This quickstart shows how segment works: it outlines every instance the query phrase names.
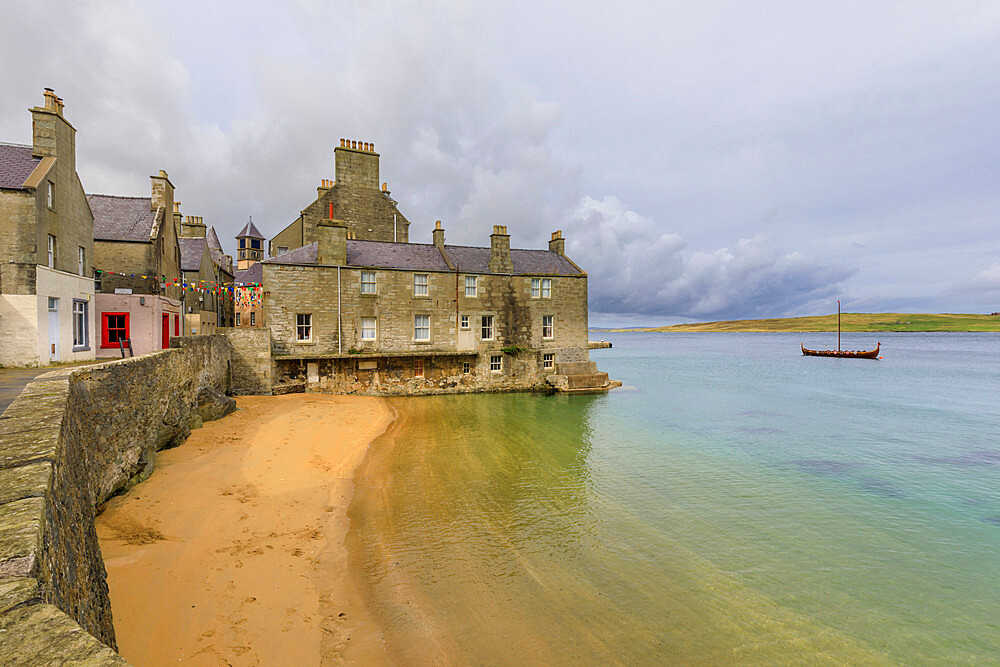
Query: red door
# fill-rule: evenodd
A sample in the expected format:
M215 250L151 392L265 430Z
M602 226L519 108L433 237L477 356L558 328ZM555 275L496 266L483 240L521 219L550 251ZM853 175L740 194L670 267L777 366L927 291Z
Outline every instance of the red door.
M170 336L169 325L169 314L162 314L162 348L165 349L169 347L169 340Z

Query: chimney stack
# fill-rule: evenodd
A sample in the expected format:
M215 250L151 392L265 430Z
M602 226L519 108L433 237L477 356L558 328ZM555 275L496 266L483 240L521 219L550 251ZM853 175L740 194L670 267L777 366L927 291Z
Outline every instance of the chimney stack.
M374 144L369 142L341 139L341 146L334 148L335 162L335 182L345 186L357 186L378 189L380 184L379 175L379 156L374 151Z
M165 208L168 214L178 210L174 203L174 187L170 181L166 171L160 169L157 176L151 176L151 208L154 212L161 206Z
M324 219L317 222L318 251L317 264L341 266L346 264L346 242L348 234L346 225L343 221L337 220Z
M442 226L441 220L437 220L433 232L433 244L440 249L443 249L445 242L445 232Z
M54 92L51 88L45 88L43 95L44 101L42 106L31 107L33 136L33 156L37 158L51 156L58 157L61 163L67 163L75 170L75 130L63 117L63 102Z
M554 252L562 256L565 256L565 239L563 238L561 230L557 230L551 233L551 238L548 245L550 252Z
M181 224L181 237L190 238L205 238L207 230L200 216L186 216ZM179 213L175 215L179 216Z
M494 225L493 232L490 237L491 241L491 254L489 262L489 269L491 273L513 274L513 268L510 250L510 238L506 226Z

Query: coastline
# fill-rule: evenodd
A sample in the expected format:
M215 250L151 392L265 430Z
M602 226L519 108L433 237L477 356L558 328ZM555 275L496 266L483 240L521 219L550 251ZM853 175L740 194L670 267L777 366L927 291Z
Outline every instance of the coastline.
M388 662L380 630L369 613L350 570L345 542L355 474L369 447L395 420L395 411L384 398L295 394L275 397L240 397L237 412L195 431L183 446L158 453L156 473L129 493L110 500L97 520L98 535L107 570L115 625L122 657L135 664L164 664L182 661L198 664L316 664L327 661Z

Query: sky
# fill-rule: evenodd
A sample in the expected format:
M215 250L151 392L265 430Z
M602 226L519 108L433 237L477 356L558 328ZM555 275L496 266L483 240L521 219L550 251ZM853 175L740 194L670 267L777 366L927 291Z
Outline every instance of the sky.
M341 137L374 142L381 157L381 175L409 221L411 242L430 242L434 221L441 219L450 243L488 245L492 224L508 225L514 247L544 247L551 231L562 229L570 257L589 273L591 325L604 326L822 314L836 310L874 312L1000 312L1000 3L994 2L547 2L242 2L86 0L28 3L0 0L0 142L31 143L29 107L41 103L43 87L54 87L77 131L77 169L88 193L149 195L149 175L167 170L185 215L201 215L234 253L235 235L250 216L267 237L279 232L314 199L320 180L333 178L333 150Z

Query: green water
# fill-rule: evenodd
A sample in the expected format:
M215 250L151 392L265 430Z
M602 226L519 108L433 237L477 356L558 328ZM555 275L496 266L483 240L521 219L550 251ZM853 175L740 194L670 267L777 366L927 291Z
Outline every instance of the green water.
M1000 335L882 334L883 361L805 358L796 354L799 340L823 348L822 335L742 334L624 334L613 337L615 348L592 357L627 386L606 396L473 395L399 400L400 426L374 447L357 480L348 541L353 561L393 656L405 662L445 661L502 664L531 662L642 663L670 662L999 663L1000 652ZM857 348L875 342L857 334Z

